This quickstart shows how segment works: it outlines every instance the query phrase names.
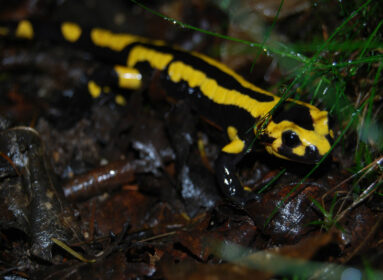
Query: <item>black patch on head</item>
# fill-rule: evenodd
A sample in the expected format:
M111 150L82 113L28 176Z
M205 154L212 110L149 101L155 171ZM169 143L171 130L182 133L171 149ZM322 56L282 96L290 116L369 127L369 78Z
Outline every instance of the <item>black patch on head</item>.
M290 160L302 163L309 164L313 164L319 161L322 157L319 153L317 147L313 146L315 145L309 145L311 146L307 146L305 150L305 154L302 156L297 155L293 153L293 149L286 146L282 146L278 148L278 153L286 157Z
M309 130L314 130L313 124L313 120L310 113L310 109L306 106L300 105L290 101L288 101L283 104L279 106L273 114L273 120L275 123L279 123L285 120L290 121L303 128Z
M274 142L276 138L270 136L266 134L262 134L260 137L260 140L258 140L262 143L266 144L270 144Z
M290 148L294 148L300 145L301 143L299 136L293 131L289 130L282 133L282 141L283 145L285 145Z

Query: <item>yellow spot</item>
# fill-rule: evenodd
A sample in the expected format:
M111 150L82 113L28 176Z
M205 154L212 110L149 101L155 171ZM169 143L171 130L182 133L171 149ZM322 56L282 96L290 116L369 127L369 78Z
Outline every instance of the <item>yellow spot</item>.
M70 22L65 22L61 24L61 31L64 38L68 41L72 43L78 40L81 35L82 31L81 27L78 25L74 23Z
M142 75L135 69L117 65L114 68L118 76L118 80L119 86L120 88L133 89L137 89L141 87Z
M128 67L132 67L132 68L139 62L149 62L152 68L160 70L163 70L169 63L173 58L174 57L170 54L164 53L140 46L136 46L138 47L133 48L129 55L129 57L127 63Z
M101 94L101 90L100 86L99 86L93 81L89 81L88 84L88 90L92 97L94 98L98 98Z
M26 20L21 20L23 21L20 21L16 29L15 36L18 37L28 39L33 39L34 33L32 25L30 21Z
M186 81L190 87L200 87L202 93L208 98L218 104L229 105L233 105L242 108L251 114L255 118L261 117L268 113L278 102L279 98L274 96L274 100L270 102L259 102L249 96L235 90L230 90L219 85L214 79L210 78L204 73L180 61L174 61L169 66L168 73L172 81L176 83L182 80ZM267 93L268 95L272 95L271 93ZM254 86L253 88L259 89ZM234 73L232 70L230 73ZM252 85L249 82L248 85ZM262 91L263 94L266 91Z
M306 147L302 145L299 146L295 148L294 147L292 151L295 155L300 156L304 156L305 152L305 149Z
M253 190L251 188L247 186L243 186L244 191L250 192Z
M9 29L5 27L0 27L0 36L4 36L8 35L9 31Z
M245 145L243 141L238 138L236 139L235 139L221 149L223 150L221 151L232 154L237 154L242 152L244 148Z
M241 153L243 150L245 146L245 144L238 136L238 132L236 128L232 126L228 126L230 127L227 127L227 133L229 138L231 142L222 148L222 152L223 151L227 153L235 153L233 154Z
M109 93L111 91L110 87L106 86L103 87L103 92L105 93Z
M235 127L231 126L230 125L227 129L227 133L230 140L232 141L237 138L238 138L237 133L237 129Z
M330 130L329 135L332 137L330 138L334 138L334 134L333 130Z
M125 98L121 95L116 95L115 100L116 104L120 105L121 106L126 106L127 104L127 102Z

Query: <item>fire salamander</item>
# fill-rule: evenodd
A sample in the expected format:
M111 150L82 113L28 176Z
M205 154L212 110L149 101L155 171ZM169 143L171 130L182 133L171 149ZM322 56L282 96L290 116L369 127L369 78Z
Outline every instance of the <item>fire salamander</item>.
M49 25L27 20L0 26L0 35L17 37L27 39L41 39L67 43L71 45L89 49L96 55L105 58L113 65L111 77L121 88L136 89L155 71L160 72L160 79L169 96L173 98L186 100L198 113L226 131L229 141L223 148L215 164L216 176L223 193L235 203L244 204L244 190L235 174L235 166L249 149L256 135L259 135L258 141L263 144L267 152L280 158L311 164L318 162L330 149L334 135L329 125L328 113L304 102L288 99L276 108L259 134L257 125L265 119L281 99L277 96L254 85L221 63L200 53L184 51L180 49L168 46L162 41L148 39L134 35L115 33L99 28L83 28L73 22L65 22L55 25ZM92 78L87 86L92 97L98 97L102 91L102 87Z

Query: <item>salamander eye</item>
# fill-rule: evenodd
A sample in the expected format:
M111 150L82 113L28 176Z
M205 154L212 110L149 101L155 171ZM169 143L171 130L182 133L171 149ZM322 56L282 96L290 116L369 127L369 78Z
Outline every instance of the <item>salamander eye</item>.
M298 135L293 131L290 130L288 131L283 132L282 137L282 143L287 146L291 148L294 148L300 145L301 143L301 142Z

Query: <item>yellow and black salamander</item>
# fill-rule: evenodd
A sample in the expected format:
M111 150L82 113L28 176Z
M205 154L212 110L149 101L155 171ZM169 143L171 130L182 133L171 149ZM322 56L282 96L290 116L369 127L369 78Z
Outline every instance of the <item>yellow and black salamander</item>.
M275 110L265 127L259 132L257 126L279 102L280 98L252 84L221 63L200 53L188 52L168 46L162 41L148 39L134 35L115 33L99 28L83 28L73 22L65 22L56 25L25 20L18 22L0 25L0 35L31 39L51 40L57 42L65 42L71 45L89 49L97 55L108 59L114 66L115 80L121 88L135 89L140 87L143 79L149 78L154 71L160 72L160 78L169 96L178 99L184 99L200 114L226 131L229 141L222 149L215 166L217 180L224 194L236 203L244 203L244 190L235 174L235 166L248 150L256 135L260 135L259 139L269 153L284 159L312 164L318 162L330 149L334 133L329 126L328 113L304 102L288 99ZM88 88L93 97L97 97L101 92L101 88L96 81L89 81Z

